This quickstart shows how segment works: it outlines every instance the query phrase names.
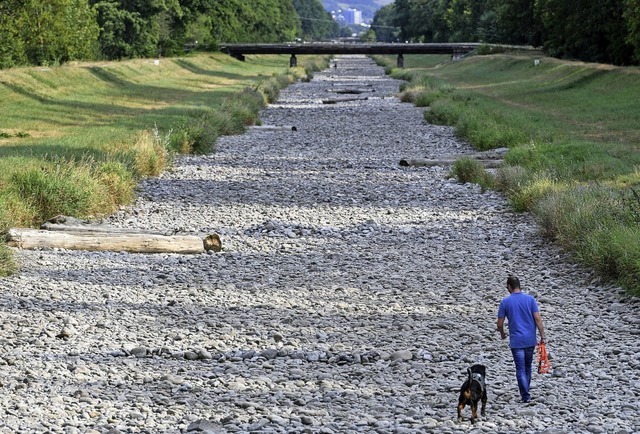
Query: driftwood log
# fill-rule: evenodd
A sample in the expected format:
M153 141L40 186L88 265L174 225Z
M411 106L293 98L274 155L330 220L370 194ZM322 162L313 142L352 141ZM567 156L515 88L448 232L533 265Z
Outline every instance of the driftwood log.
M339 98L322 100L323 105L324 104L338 104L336 103L355 101L368 100L368 96L363 98Z
M452 165L460 158L453 158L449 159L443 158L438 159L404 159L400 160L399 165L407 167L409 166L420 167L426 167L441 166ZM478 159L477 161L481 164L487 169L492 168L498 168L502 164L502 160L482 160Z
M364 83L360 82L360 83L351 82L349 83L334 83L330 86L335 87L355 87L359 88L366 87L373 87L373 84L369 83Z
M286 126L266 125L259 125L255 126L251 126L248 128L252 130L267 131L297 131L297 127L295 126Z
M355 94L370 93L375 92L375 89L356 89L358 88L352 89L347 88L343 89L328 89L328 93L329 92L340 94Z
M59 216L42 225L40 229L31 229L15 228L9 229L6 235L7 245L24 249L57 248L72 250L103 251L125 251L133 253L163 253L196 254L212 250L218 252L222 250L222 244L220 238L216 233L203 238L193 235L187 235L165 234L153 232L88 224L74 218Z
M471 154L448 155L444 155L434 159L417 158L415 159L401 159L399 163L400 166L430 167L435 166L453 165L458 160L465 157L475 159L487 169L500 167L503 162L503 157L509 149L507 148L498 148L493 150Z

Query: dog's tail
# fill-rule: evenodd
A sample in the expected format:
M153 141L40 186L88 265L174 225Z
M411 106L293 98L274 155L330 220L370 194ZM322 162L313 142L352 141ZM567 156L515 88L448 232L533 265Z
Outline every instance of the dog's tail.
M467 386L467 391L469 391L470 393L472 381L472 372L471 368L467 368L468 377Z

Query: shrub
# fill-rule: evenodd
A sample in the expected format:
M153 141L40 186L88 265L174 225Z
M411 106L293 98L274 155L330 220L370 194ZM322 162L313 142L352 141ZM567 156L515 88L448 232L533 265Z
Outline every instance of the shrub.
M97 177L106 188L108 193L109 208L113 211L121 204L130 203L133 198L133 194L136 183L131 173L122 162L114 161L108 161L101 164L97 170Z
M279 95L280 89L286 86L287 82L277 77L271 77L270 79L264 80L257 85L256 88L264 97L264 103L272 103L276 101ZM288 81L288 77L284 76L286 81Z
M541 174L536 174L536 178L526 183L518 191L513 191L509 198L510 203L514 210L519 212L532 211L535 205L543 198L552 192L556 191L562 187L553 179Z
M587 266L594 269L604 277L617 282L640 296L640 229L636 204L627 202L627 195L600 185L584 185L550 194L541 200L535 207L534 211L542 233L558 242L563 248L573 251L577 259Z
M168 152L171 141L170 137L171 133L165 134L160 133L156 126L151 130L145 130L140 133L131 150L134 155L135 167L136 173L140 176L157 176L163 171L168 163L169 156Z
M495 185L497 190L504 192L506 196L512 195L523 189L528 183L531 175L527 169L521 166L502 166L496 171L495 180Z
M234 119L237 119L243 126L255 124L258 120L258 116L259 112L265 105L261 94L254 89L246 88L243 91L231 98L225 99L221 107L221 111L230 113Z
M425 88L418 86L405 86L404 89L401 85L401 92L397 95L401 102L416 103L420 95L425 92Z
M461 114L455 126L457 135L473 144L478 149L483 150L494 149L500 147L513 147L528 140L528 136L524 131L505 122L473 109L468 109Z
M4 277L9 276L16 272L18 268L11 251L5 244L0 242L0 277Z
M447 99L438 99L432 103L429 110L425 111L424 117L427 122L437 125L455 125L463 111L463 107L459 104Z
M103 202L107 196L102 185L93 178L89 166L60 161L52 163L43 163L42 167L31 167L19 172L13 173L9 179L9 190L26 204L21 208L33 210L30 224L37 225L58 214L75 216L80 215L89 215L102 209Z
M457 160L452 167L451 174L453 176L460 182L465 183L470 182L478 184L482 187L483 191L494 187L494 177L484 169L483 165L477 160L468 157L464 157Z
M35 221L36 210L30 204L23 200L19 194L14 190L16 189L10 190L6 189L0 196L0 232L4 232L9 228L13 226L20 227L26 227L30 225Z
M619 221L621 208L619 199L611 190L595 185L588 185L571 188L558 189L538 200L533 210L542 231L546 236L556 239L564 248L578 248L583 242L585 235L596 233L602 229L614 226L614 222Z
M592 265L604 275L617 282L622 286L629 289L632 294L640 297L640 231L637 225L635 226L621 226L602 232L599 237L600 245L593 250L594 255L582 258L588 265Z
M418 107L428 107L432 105L436 100L442 96L441 92L429 91L423 91L418 94L414 99L414 104Z

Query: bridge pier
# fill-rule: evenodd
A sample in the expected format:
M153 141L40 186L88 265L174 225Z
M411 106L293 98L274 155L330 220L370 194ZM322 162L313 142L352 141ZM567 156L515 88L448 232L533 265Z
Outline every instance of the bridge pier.
M399 53L397 59L397 67L400 68L404 68L404 58L402 53Z
M297 59L295 54L291 54L289 65L291 67L296 67L297 65Z

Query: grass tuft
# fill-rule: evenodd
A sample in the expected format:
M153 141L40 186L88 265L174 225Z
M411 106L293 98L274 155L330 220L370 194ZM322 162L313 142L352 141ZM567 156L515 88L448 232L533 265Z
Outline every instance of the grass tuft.
M495 182L494 176L485 170L484 166L480 162L475 159L467 157L464 157L459 159L452 165L451 176L455 177L460 183L475 183L481 186L482 190L494 188Z
M101 209L101 201L106 195L103 190L104 185L97 182L91 175L91 167L85 163L79 164L66 161L57 161L55 162L42 162L40 166L32 166L14 173L9 180L9 191L14 198L19 198L25 205L18 207L24 210L29 210L33 213L28 218L30 225L39 225L44 221L57 215L92 215Z

